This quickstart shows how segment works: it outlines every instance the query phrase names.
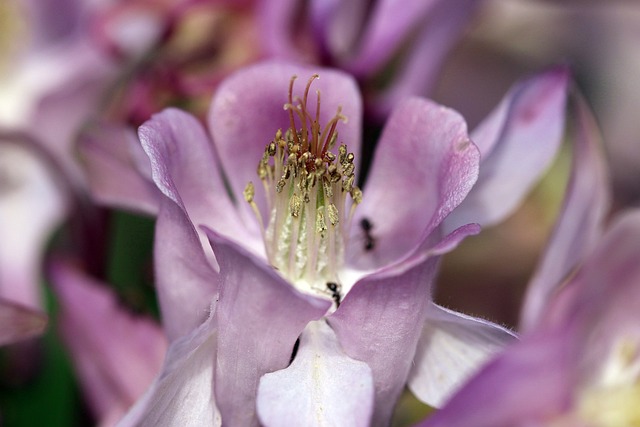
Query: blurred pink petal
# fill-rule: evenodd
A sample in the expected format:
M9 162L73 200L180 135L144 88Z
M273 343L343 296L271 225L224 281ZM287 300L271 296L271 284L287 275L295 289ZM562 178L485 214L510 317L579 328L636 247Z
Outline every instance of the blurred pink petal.
M517 84L505 97L499 106L474 131L471 137L481 151L481 162L478 180L474 188L458 209L447 220L447 229L453 229L463 224L475 222L485 226L495 225L514 210L549 166L559 148L564 128L566 101L569 79L569 71L562 66L546 72Z
M166 338L158 325L149 319L132 315L119 305L114 294L103 284L99 283L65 261L55 261L51 267L51 276L61 308L59 321L62 334L69 348L82 385L92 408L99 420L106 419L114 420L122 416L135 401L140 398L160 370L167 346Z

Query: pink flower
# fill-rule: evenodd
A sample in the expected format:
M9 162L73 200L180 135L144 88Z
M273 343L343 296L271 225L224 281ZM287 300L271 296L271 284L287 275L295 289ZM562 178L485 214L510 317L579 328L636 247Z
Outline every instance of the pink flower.
M244 69L223 82L215 96L209 115L209 127L214 145L196 119L178 110L164 110L140 128L139 137L150 160L150 175L160 192L155 251L157 288L165 327L172 342L161 376L121 424L126 425L140 421L198 425L220 422L231 425L278 424L323 419L357 424L387 423L399 394L408 380L425 400L435 405L487 357L513 338L511 332L485 321L464 316L434 305L429 295L440 255L456 246L461 239L478 231L477 224L442 223L470 192L478 176L479 152L467 135L465 123L456 112L415 97L402 102L392 114L381 137L363 192L356 188L358 157L360 132L361 101L353 80L340 72L320 69L318 82L310 80L304 92L292 89L291 75L312 76L313 70L281 63L267 63ZM562 121L567 72L555 70L521 85L487 121L481 131L493 174L507 173L505 153L521 153L530 147L516 145L518 130L536 131L542 147L557 147ZM521 196L545 161L532 161L511 188Z

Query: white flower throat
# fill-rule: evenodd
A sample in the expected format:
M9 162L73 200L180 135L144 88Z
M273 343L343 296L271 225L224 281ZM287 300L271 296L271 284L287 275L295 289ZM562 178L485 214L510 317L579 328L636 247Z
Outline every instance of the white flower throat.
M315 115L311 115L307 107L310 86L319 75L313 75L307 83L303 98L293 98L293 87L296 76L292 77L289 86L289 102L283 107L289 113L290 127L283 133L281 129L276 132L275 137L266 147L257 169L258 175L265 189L269 215L268 222L264 221L254 200L255 188L251 181L244 190L245 200L250 203L262 226L267 256L271 264L299 289L331 296L338 305L340 296L340 281L338 273L343 264L347 232L355 207L362 200L362 192L354 185L355 177L354 153L349 153L345 144L340 145L335 155L332 151L338 138L336 127L340 121L347 122L339 107L332 119L322 128L320 122L320 92L316 91L317 98ZM300 127L296 127L296 117L300 123Z

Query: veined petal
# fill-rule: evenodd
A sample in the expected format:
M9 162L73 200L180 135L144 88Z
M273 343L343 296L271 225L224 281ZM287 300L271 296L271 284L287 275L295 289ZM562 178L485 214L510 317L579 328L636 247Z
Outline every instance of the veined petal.
M610 197L608 174L599 139L599 133L594 120L584 100L579 97L576 101L576 120L573 145L574 157L564 205L550 240L534 276L528 286L521 318L521 328L525 331L539 320L542 311L547 304L550 297L566 277L579 263L592 248L602 233L603 223L609 207Z
M169 198L179 205L183 204L185 209L194 225L203 224L213 228L243 244L250 242L258 244L259 234L249 235L248 228L240 219L236 209L226 191L221 172L218 167L219 162L203 127L194 117L182 111L171 108L155 115L140 128L139 135L143 147L151 162L152 176L159 189ZM201 235L202 246L208 249L205 235Z
M216 401L226 425L257 425L256 404L256 395L260 377L266 373L285 368L289 363L295 342L309 321L320 319L330 307L330 301L302 294L296 290L271 267L233 242L222 237L210 230L206 230L220 266L221 284L216 316L219 330L215 389Z
M288 91L291 76L297 75L300 80L294 88L294 96L302 97L305 83L314 73L319 74L319 78L313 85L313 89L321 91L321 102L320 123L328 123L334 116L339 106L342 106L342 114L348 118L348 123L339 123L337 128L338 138L337 143L344 142L352 153L360 153L362 109L360 93L352 77L338 71L316 67L305 67L279 62L267 62L248 67L236 73L221 83L213 99L209 115L209 125L216 148L224 162L224 166L230 185L237 200L243 200L242 194L248 182L255 182L259 180L256 170L266 145L274 139L276 131L281 128L284 133L290 126L288 112L283 109L288 100ZM267 218L263 191L255 194L256 203L261 207L263 217ZM241 204L248 218L254 216L248 203ZM314 105L316 98L315 93L309 93L309 105ZM359 156L356 156L356 172L358 168Z
M97 202L110 206L130 209L154 215L158 212L160 194L151 180L151 172L149 163L134 131L126 127L101 123L95 125L81 134L78 145L80 151L86 164L85 170L93 197ZM139 170L137 160L142 155L146 160L148 171L148 175Z
M572 355L575 354L575 346L570 344L570 331L564 330L539 334L527 337L526 341L518 342L511 346L488 364L448 401L444 408L436 412L418 426L423 427L507 427L535 425L560 412L570 404L570 389L575 379L569 375Z
M507 329L487 321L452 311L432 303L427 309L427 317L422 330L408 384L412 392L421 400L433 407L439 407L469 378L474 374L495 354L515 339L515 334Z
M257 239L246 237L246 229L237 217L235 208L228 196L221 177L216 168L217 163L209 141L204 130L194 117L175 109L168 109L156 115L139 128L140 141L151 162L152 177L157 187L167 197L162 197L156 226L155 245L154 249L156 286L166 331L171 340L194 329L207 318L210 305L218 289L218 278L214 256L204 234L197 231L196 225L203 223L212 225L248 245Z
M598 387L609 357L617 344L628 342L636 348L635 353L624 353L623 368L631 368L637 361L637 349L640 342L638 327L638 307L640 303L640 266L637 262L640 251L640 210L634 210L621 216L606 233L584 262L580 270L545 307L544 315L520 341L510 346L485 367L448 401L445 407L420 425L424 427L502 427L544 425L558 421L574 421L576 425L586 425L591 419L582 417L578 411L585 387ZM637 380L637 369L634 377L624 378L623 386Z
M450 230L467 223L472 222L487 226L495 224L513 211L550 164L561 143L565 119L565 108L569 78L569 71L564 67L559 67L520 83L509 92L500 104L472 134L472 140L477 144L482 156L480 172L476 185L464 201L446 221L446 229Z
M191 427L210 426L219 427L221 423L220 414L216 406L213 392L216 357L216 343L217 337L213 313L210 318L189 334L173 342L167 354L162 371L145 394L118 425L118 427L139 426L159 426L163 427L180 426Z
M0 298L0 346L11 344L40 335L44 332L48 320L45 314L22 306Z
M441 223L444 218L462 201L475 182L478 172L479 154L477 149L468 137L464 120L455 112L424 99L412 98L401 103L395 110L389 120L377 147L370 174L364 190L364 196L354 219L356 224L361 224L363 219L367 219L371 227L370 233L375 242L373 250L366 248L366 241L360 235L350 236L350 245L347 259L353 265L362 269L375 268L395 261L412 250Z
M219 290L220 277L206 257L193 225L183 208L165 197L161 202L155 230L154 257L155 285L162 314L163 325L169 339L171 340L188 333L203 322L208 317L211 304Z
M266 374L261 378L258 390L257 409L260 420L263 424L271 427L296 425L305 426L320 426L333 425L365 427L369 425L373 408L374 388L371 370L366 363L355 360L347 356L341 348L333 331L324 320L309 323L301 335L299 347L295 358L289 367L283 370Z
M375 410L372 420L375 425L385 425L389 423L393 408L405 384L425 317L430 298L431 283L435 274L437 259L424 254L420 256L361 279L348 293L337 311L328 318L329 324L334 330L346 354L355 359L367 362L373 373L375 388Z
M119 305L115 295L106 286L95 281L78 270L69 263L58 260L52 265L51 272L55 292L61 307L59 323L65 341L70 349L78 374L91 406L99 419L103 421L108 418L121 417L126 411L146 390L160 370L167 346L167 341L159 326L147 318L133 316Z

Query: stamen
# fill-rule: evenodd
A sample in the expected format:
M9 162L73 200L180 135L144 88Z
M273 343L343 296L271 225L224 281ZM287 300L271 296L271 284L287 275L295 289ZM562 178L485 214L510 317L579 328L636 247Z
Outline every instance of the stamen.
M321 98L320 91L316 91L317 97L315 114L310 114L307 106L311 84L319 77L316 73L309 78L302 99L293 96L294 75L290 80L287 103L283 108L288 111L290 126L285 132L278 130L273 141L269 142L258 165L257 172L267 193L266 197L270 214L266 228L254 200L255 189L251 183L246 188L245 197L258 217L261 225L270 262L297 286L305 290L327 295L326 283L335 283L339 287L338 273L342 266L347 233L343 231L351 221L355 207L361 200L362 194L354 184L355 180L354 154L348 152L346 145L340 145L337 154L331 152L338 138L337 123L347 121L340 108L320 132L320 116ZM354 199L349 206L346 202L347 196ZM300 122L300 126L296 127L296 116Z

